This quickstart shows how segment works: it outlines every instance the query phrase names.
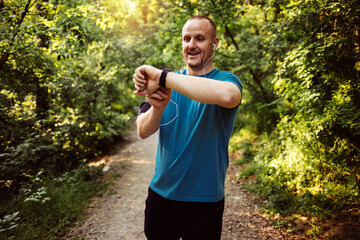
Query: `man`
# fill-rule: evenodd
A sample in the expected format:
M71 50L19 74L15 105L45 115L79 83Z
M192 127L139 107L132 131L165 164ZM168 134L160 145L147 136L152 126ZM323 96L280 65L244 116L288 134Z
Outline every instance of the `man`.
M196 16L189 19L182 28L182 53L186 63L186 71L174 73L166 69L162 70L149 66L142 66L136 69L133 79L136 89L135 94L146 96L147 102L142 106L136 122L138 134L141 138L146 138L159 130L159 140L156 159L155 173L150 185L145 210L145 234L148 239L163 240L184 239L204 240L221 239L221 234L224 203L224 188L225 176L228 165L228 143L233 129L235 118L242 96L242 85L239 79L232 73L220 71L214 67L212 58L220 40L216 36L216 26L212 20L204 16Z

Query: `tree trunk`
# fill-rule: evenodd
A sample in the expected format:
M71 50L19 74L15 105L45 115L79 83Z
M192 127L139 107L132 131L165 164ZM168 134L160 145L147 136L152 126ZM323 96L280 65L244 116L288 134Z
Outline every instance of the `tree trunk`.
M254 69L249 68L249 71L253 77L254 82L257 84L260 89L262 95L266 103L271 103L271 99L269 97L266 91L266 90L262 84L260 78L253 70Z
M36 38L40 39L39 47L44 48L48 48L49 46L48 40L48 36L45 34L37 34ZM39 11L39 15L42 16L44 16L46 13L44 11L42 3L44 2L48 2L48 0L42 0L41 3L37 3L36 5L36 9Z
M41 86L41 84L40 79L36 79L38 80L37 85L36 83L37 89L35 93L36 101L36 106L35 113L36 111L38 119L43 119L47 117L47 115L49 108L49 101L48 88L45 86ZM49 46L49 40L47 35L45 34L37 34L36 38L40 39L39 47L42 48L48 48ZM41 16L43 16L47 13L44 10L42 3L47 2L49 1L47 0L42 0L41 2L36 4L36 8Z

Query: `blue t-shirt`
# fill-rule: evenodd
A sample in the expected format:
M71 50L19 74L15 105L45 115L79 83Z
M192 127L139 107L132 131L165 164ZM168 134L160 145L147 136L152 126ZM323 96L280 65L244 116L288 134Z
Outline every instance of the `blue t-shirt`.
M159 134L159 140L156 159L155 173L150 185L151 189L163 197L171 200L195 202L215 202L224 198L224 189L225 177L229 162L228 155L228 147L229 139L232 133L236 115L238 110L238 106L231 109L212 104L204 104L193 100L175 91L172 91L171 101L166 108L162 116ZM223 72L217 69L215 69L206 75L206 78L235 83L242 92L242 84L237 76L229 72ZM186 69L182 74L186 74Z

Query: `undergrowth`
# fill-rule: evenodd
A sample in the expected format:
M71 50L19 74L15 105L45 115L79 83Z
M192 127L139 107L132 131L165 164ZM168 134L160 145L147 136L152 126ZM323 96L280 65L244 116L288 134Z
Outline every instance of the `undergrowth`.
M65 173L59 177L52 177L42 171L32 175L30 174L26 175L29 181L23 183L18 193L1 199L0 226L0 239L26 240L39 239L60 239L68 227L77 220L87 208L90 201L91 197L99 193L106 187L106 183L101 183L102 172L102 168L93 166L91 167L86 165L75 170Z
M274 221L274 228L283 228L289 232L296 232L295 221L300 218L305 219L302 224L307 225L306 231L301 233L307 237L314 238L321 236L326 231L340 223L343 225L342 236L345 239L360 239L360 200L355 198L356 194L349 183L344 180L337 183L330 182L335 171L327 172L323 171L319 172L316 168L316 164L313 160L304 158L298 146L289 144L289 142L280 144L275 141L270 141L268 137L257 138L245 131L243 131L233 136L230 142L230 152L239 154L233 154L238 157L234 163L240 165L241 169L236 175L248 190L256 193L264 199L262 205L264 213L273 217ZM332 222L331 226L323 227L324 223L328 221ZM340 168L336 171L346 171ZM334 236L336 240L338 236Z

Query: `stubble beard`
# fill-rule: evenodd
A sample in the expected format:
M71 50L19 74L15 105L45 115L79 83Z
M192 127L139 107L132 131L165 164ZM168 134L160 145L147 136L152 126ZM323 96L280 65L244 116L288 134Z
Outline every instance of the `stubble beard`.
M203 69L204 65L203 61L201 59L199 62L195 64L187 63L187 66L194 71L198 71Z
M208 65L210 61L209 61L212 56L212 55L209 56L205 59L200 59L197 63L193 63L193 64L187 62L186 64L188 68L195 72L197 72L204 71L204 67L205 69L206 65Z

